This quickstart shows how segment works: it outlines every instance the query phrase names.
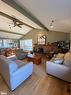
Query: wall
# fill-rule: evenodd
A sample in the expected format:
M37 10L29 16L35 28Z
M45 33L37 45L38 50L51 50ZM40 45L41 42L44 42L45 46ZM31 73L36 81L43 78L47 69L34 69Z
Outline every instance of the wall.
M43 30L42 30L35 29L31 31L26 34L23 39L32 39L33 40L33 44L37 43L37 38L39 34L46 35L47 37L47 42L52 42L50 43L62 40L69 40L69 33L57 32L50 32Z
M71 51L71 32L70 34L70 53Z
M39 34L46 35L47 35L47 32L45 30L43 33L43 30L39 30L35 29L27 33L24 37L24 39L31 39L32 37L33 43L33 44L37 43L38 36Z

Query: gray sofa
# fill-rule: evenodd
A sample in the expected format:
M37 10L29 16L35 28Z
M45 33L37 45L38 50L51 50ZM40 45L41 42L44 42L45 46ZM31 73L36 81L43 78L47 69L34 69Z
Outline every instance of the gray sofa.
M19 50L15 50L15 53L18 59L20 60L26 58L28 53L24 52L23 49L17 49Z
M17 87L31 75L33 71L33 63L32 62L26 63L25 63L21 61L16 59L17 58L12 58L10 59L2 55L0 55L0 72L1 76L2 76L8 85L11 90L13 91L13 90L17 88L15 87Z
M59 64L57 60L57 64L55 60L54 61L52 60L56 58L53 58L49 61L46 62L46 72L51 75L66 81L69 82L71 82L71 54L67 53L64 55L63 61L60 65L60 62Z

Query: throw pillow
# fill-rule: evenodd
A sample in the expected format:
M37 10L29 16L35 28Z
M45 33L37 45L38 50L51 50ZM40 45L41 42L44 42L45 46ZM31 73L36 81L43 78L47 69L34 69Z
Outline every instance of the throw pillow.
M64 61L65 59L69 59L70 55L71 55L70 52L67 52L64 57Z
M63 59L55 58L54 63L61 64L63 63Z
M71 67L71 54L69 52L65 54L64 59L64 65Z
M52 62L59 64L62 64L63 63L63 59L57 58L52 58L51 61Z
M64 54L62 53L58 53L56 57L56 58L63 59L64 58Z

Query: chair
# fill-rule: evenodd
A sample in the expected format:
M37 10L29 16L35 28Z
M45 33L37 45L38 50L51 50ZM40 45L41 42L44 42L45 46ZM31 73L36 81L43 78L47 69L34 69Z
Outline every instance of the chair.
M24 52L23 49L19 49L15 51L15 53L18 59L21 59L19 60L26 58L28 53Z
M33 63L31 62L26 63L19 60L16 60L12 59L12 60L2 55L0 55L0 73L3 78L9 87L13 92L14 88L15 90L16 88L17 87L31 75L33 71Z

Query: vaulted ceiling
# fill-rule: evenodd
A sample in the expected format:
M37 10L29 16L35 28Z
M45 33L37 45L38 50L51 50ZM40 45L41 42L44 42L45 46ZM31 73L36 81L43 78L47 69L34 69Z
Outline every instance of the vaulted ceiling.
M0 38L8 38L19 39L20 38L27 33L33 29L37 28L40 29L42 28L27 17L25 16L14 8L6 3L4 1L0 0ZM21 22L24 24L20 25L19 24L21 24ZM16 22L17 25L15 25ZM19 25L19 27L17 26Z
M66 32L68 32L66 33L71 32L71 0L14 0L14 1L24 8L26 8L30 13L31 11L32 15L36 17L39 21L45 25L48 29L56 31ZM51 22L53 25L53 28L50 27ZM52 19L54 22L52 23Z

